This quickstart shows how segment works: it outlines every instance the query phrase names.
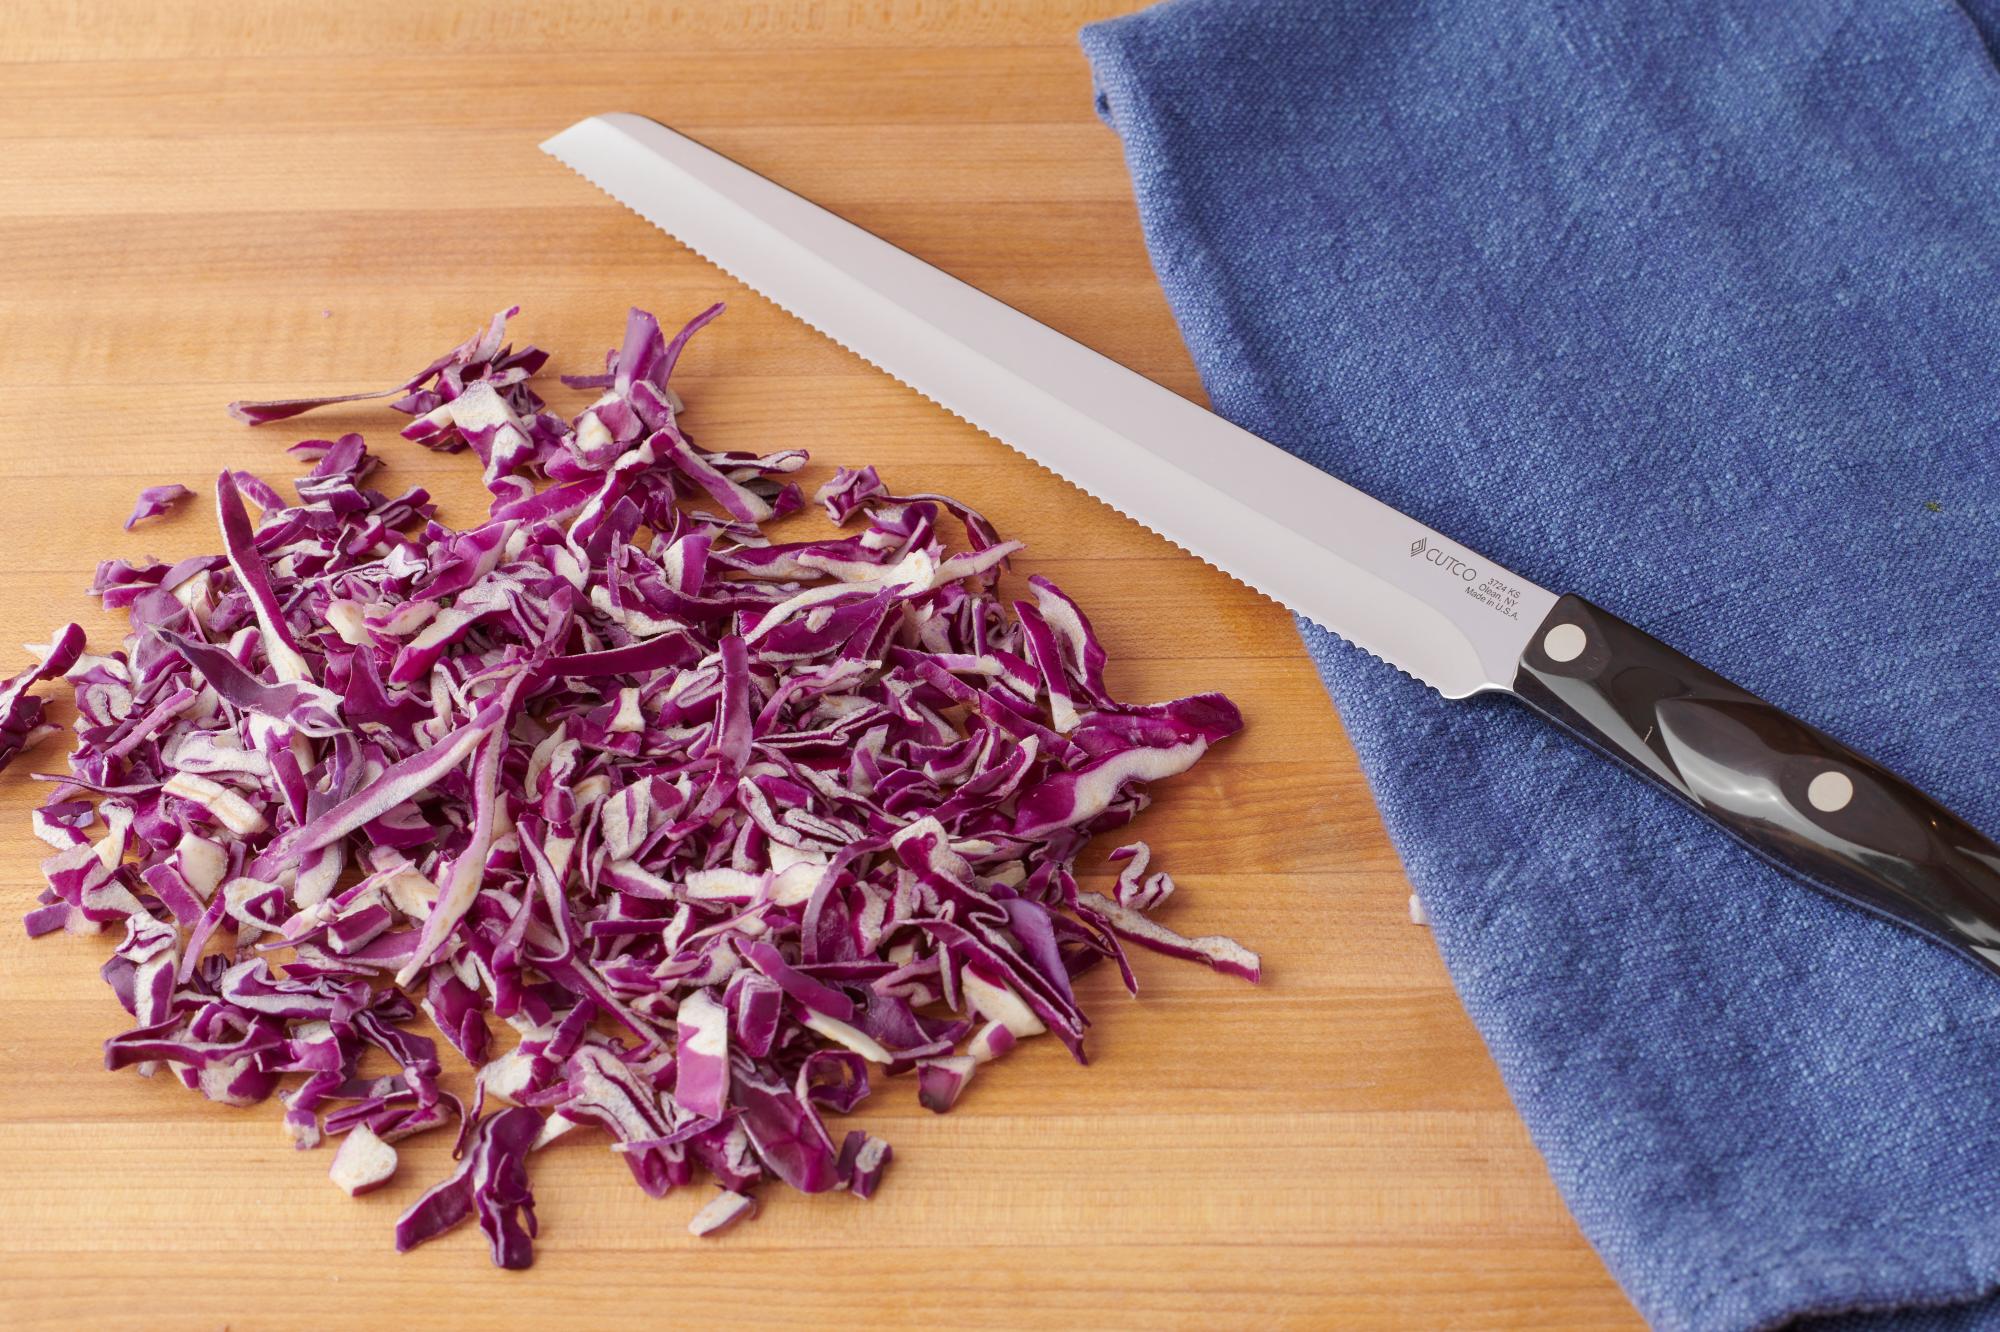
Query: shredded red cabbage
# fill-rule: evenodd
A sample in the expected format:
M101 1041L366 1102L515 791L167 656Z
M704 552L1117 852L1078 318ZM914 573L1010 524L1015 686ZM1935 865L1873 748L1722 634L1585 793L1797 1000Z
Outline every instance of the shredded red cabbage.
M1075 976L1109 958L1137 993L1123 941L1257 979L1257 957L1226 938L1183 938L1150 916L1174 888L1137 843L1125 849L1114 895L1079 892L1074 866L1089 840L1145 807L1149 782L1182 772L1242 722L1218 694L1132 706L1105 688L1103 650L1082 609L1042 578L1009 607L996 589L1012 543L966 506L937 495L893 495L871 469L840 472L818 495L844 533L776 542L761 529L801 508L802 452L703 451L679 428L668 378L688 338L719 306L669 338L636 309L604 373L567 381L601 394L571 420L547 412L528 384L547 354L504 345L507 313L386 393L231 406L252 425L393 392L417 443L477 455L492 499L487 520L463 532L442 525L422 489L391 496L368 485L377 463L357 435L301 442L296 504L248 472L217 479L223 552L170 565L106 562L91 590L132 622L122 648L92 656L74 624L0 692L0 763L48 730L29 684L64 674L74 687L77 745L34 825L54 849L28 931L124 929L103 974L137 1025L106 1043L108 1067L165 1068L213 1100L250 1105L282 1092L286 1130L301 1149L346 1133L331 1175L356 1194L390 1179L400 1138L456 1124L460 1168L410 1206L395 1228L403 1250L476 1218L502 1267L527 1266L535 1227L527 1154L573 1126L603 1128L643 1189L658 1196L706 1171L722 1190L690 1228L710 1235L754 1214L759 1181L870 1197L892 1158L887 1142L856 1130L837 1143L823 1116L853 1112L878 1076L914 1073L923 1105L948 1110L981 1063L1046 1030L1084 1060ZM436 1042L416 1029L420 1009L478 1072L472 1109L441 1088ZM146 492L134 521L183 497L169 486ZM370 1049L395 1072L362 1076Z

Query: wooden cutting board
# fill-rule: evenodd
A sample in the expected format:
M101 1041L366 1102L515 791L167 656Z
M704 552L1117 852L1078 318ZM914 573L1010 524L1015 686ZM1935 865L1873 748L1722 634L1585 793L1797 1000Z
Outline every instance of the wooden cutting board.
M536 1159L542 1242L530 1273L493 1270L476 1231L395 1256L392 1220L445 1167L445 1141L417 1139L395 1185L352 1202L325 1179L330 1152L291 1151L274 1108L219 1108L169 1082L103 1072L98 1044L126 1022L96 971L112 939L0 932L0 1325L44 1327L746 1325L1609 1327L1634 1317L1567 1217L1442 971L1342 734L1286 615L872 370L653 231L535 150L539 138L596 110L633 109L668 121L1192 398L1200 391L1147 262L1116 139L1093 118L1079 24L1132 6L1113 0L824 0L798 4L540 0L512 7L350 0L317 14L283 0L86 5L8 0L0 24L0 668L70 617L109 645L119 629L83 595L96 559L215 550L211 500L129 535L118 528L142 485L175 479L200 489L225 465L290 479L281 448L301 436L357 428L460 523L482 511L472 466L397 441L390 414L371 408L253 432L223 417L228 399L372 388L399 380L496 309L519 302L518 334L557 351L559 369L594 368L634 302L676 322L718 297L731 307L682 362L689 427L709 447L808 446L819 478L836 463L877 463L895 486L961 495L1029 545L1018 574L1048 573L1083 601L1105 633L1115 687L1132 697L1226 690L1250 726L1160 797L1136 827L1182 884L1168 920L1184 932L1230 932L1263 951L1268 980L1257 988L1145 954L1135 1003L1104 973L1089 977L1090 1068L1043 1040L986 1071L949 1117L920 1110L907 1081L888 1083L856 1118L894 1141L896 1163L875 1202L768 1192L763 1218L716 1242L683 1231L707 1186L651 1201L595 1136L578 1133ZM63 742L49 741L0 778L0 881L14 917L39 889L28 772L62 768Z

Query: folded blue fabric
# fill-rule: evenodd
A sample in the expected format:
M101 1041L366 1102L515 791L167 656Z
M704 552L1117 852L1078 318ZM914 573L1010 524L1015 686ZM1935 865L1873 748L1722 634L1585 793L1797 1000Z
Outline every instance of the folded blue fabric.
M2000 831L2000 375L2000 79L1991 49L1994 0L1791 0L1176 1L1084 31L1105 114L1123 137L1154 262L1214 404L1225 415L1553 589L1579 592L1899 770L1988 831ZM1305 630L1456 983L1579 1224L1645 1316L1665 1328L1750 1328L1843 1313L1842 1325L1958 1329L2000 1321L2000 981L1929 942L1794 886L1671 798L1625 775L1502 698L1454 704L1310 625Z

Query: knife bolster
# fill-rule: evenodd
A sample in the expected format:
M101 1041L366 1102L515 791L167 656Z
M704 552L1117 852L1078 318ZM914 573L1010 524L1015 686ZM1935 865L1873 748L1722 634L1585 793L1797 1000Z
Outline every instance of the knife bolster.
M1576 596L1563 596L1538 629L1521 660L1514 690L1525 702L1583 740L1689 802L1766 860L1811 886L1916 929L2000 973L2000 846L1894 773L1600 608Z

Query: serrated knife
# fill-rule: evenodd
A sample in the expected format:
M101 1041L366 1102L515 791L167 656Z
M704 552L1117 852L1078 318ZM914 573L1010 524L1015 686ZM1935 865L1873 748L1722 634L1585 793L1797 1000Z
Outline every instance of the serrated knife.
M624 205L820 331L991 435L1248 585L1454 699L1489 691L1508 693L1632 770L1687 801L1756 853L1810 886L1909 926L2000 973L2000 847L1897 775L1577 595L1557 595L692 140L641 116L611 113L577 123L541 147Z

